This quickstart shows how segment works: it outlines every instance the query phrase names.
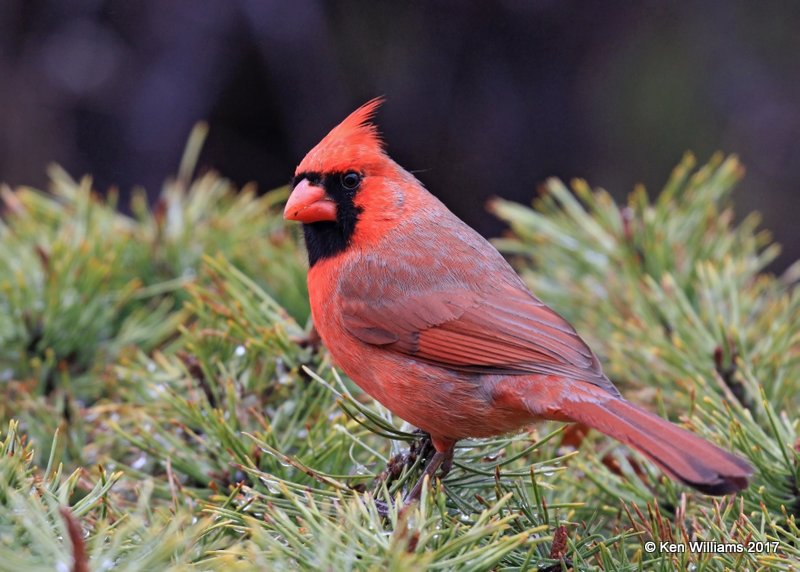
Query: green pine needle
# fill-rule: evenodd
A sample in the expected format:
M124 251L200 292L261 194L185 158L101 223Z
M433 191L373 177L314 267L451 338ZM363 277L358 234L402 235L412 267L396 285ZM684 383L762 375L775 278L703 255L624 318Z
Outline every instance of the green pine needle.
M753 214L735 223L730 196L743 171L735 157L716 156L703 167L687 154L656 199L637 187L624 207L583 182L548 181L534 209L500 199L490 207L512 230L496 243L538 295L570 319L602 357L607 372L631 399L748 458L757 469L751 487L736 497L712 499L669 481L647 460L600 434L578 435L558 424L544 423L519 434L459 443L451 474L430 484L420 503L401 512L400 501L424 469L413 429L364 394L332 366L326 351L310 342L304 255L295 230L281 220L286 188L258 197L250 187L239 191L215 173L193 175L206 126L193 132L176 179L167 182L153 207L137 192L128 217L118 213L115 194L100 200L87 177L77 182L53 166L51 194L27 188L0 190L0 470L0 570L159 570L455 570L595 569L616 570L792 570L800 560L800 420L800 307L797 264L780 278L763 272L778 250ZM752 544L757 550L741 553L647 552L647 541L685 544L692 540Z

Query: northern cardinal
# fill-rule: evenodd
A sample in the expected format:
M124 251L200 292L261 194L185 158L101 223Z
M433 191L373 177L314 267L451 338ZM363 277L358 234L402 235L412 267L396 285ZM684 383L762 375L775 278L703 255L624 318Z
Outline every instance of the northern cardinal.
M284 218L302 222L309 260L308 285L313 322L336 364L363 389L399 417L429 433L436 452L406 500L418 498L425 474L431 477L442 464L449 467L455 443L460 439L509 433L540 419L584 423L642 452L669 476L706 494L723 495L744 489L753 470L748 463L701 438L625 400L603 372L597 357L568 322L534 296L494 246L454 215L413 176L388 157L372 118L382 99L374 99L353 112L308 153L296 169L292 191L284 210Z

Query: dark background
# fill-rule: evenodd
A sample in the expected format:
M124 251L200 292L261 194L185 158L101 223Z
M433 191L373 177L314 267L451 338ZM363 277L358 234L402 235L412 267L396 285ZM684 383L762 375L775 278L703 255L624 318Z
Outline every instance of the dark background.
M583 177L621 198L639 181L655 192L686 149L704 160L715 150L739 153L749 172L735 199L740 215L757 208L785 250L776 271L800 257L799 203L800 181L800 2L716 1L695 2L457 1L444 2L197 0L0 0L0 181L45 187L45 164L56 160L74 175L93 173L97 187L119 186L124 196L135 185L144 185L154 197L163 179L175 171L188 134L195 121L207 118L212 129L201 162L240 183L255 180L263 191L286 183L303 154L354 107L379 94L388 98L378 118L393 157L417 175L462 218L489 236L503 228L484 211L485 200L494 194L528 203L542 179Z

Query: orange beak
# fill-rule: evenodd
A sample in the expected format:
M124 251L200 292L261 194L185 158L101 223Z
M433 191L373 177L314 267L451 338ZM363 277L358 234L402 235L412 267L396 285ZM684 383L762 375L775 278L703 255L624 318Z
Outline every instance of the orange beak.
M302 179L293 190L286 204L283 217L287 220L293 220L308 223L324 221L335 221L337 217L337 207L335 202L327 196L324 187L312 185L308 180Z

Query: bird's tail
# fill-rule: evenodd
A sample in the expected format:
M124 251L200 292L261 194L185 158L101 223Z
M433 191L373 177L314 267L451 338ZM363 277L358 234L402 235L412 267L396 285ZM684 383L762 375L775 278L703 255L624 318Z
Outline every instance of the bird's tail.
M746 488L753 469L749 463L734 455L652 413L648 412L621 398L612 398L602 401L572 401L560 404L559 408L564 417L585 424L634 448L650 459L671 477L706 494L713 495L729 494Z

